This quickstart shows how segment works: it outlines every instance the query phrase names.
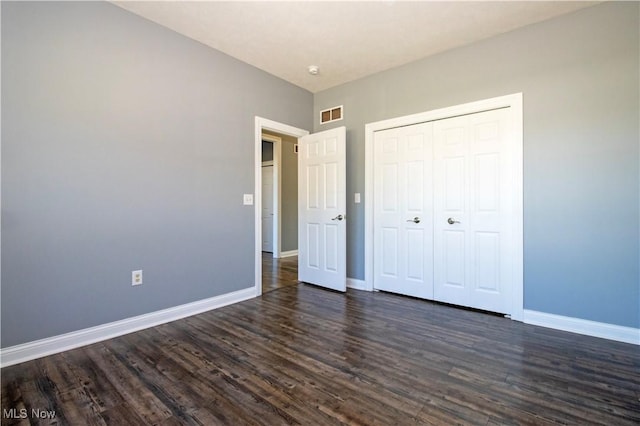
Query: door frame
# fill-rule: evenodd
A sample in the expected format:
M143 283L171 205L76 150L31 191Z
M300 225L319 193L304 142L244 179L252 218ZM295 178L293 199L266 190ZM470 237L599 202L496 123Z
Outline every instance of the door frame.
M514 249L513 256L514 260L512 281L514 285L511 297L510 319L523 321L524 310L523 244L523 96L521 92L509 95L502 96L395 118L365 124L365 192L370 195L365 198L365 286L367 290L374 291L374 270L373 261L374 225L373 221L374 211L373 199L374 183L374 132L392 128L411 125L502 108L509 108L512 133L509 137L513 144L511 160L514 168L512 179L514 222L513 236L511 244Z
M281 209L282 205L281 198L282 191L281 168L282 139L279 137L262 133L260 140L272 143L273 147L273 160L270 162L273 167L273 205L274 209L273 226L273 233L272 238L273 244L273 258L281 258ZM268 162L262 162L262 166L264 166Z
M261 221L262 209L262 149L263 131L269 131L298 138L309 134L309 131L257 116L255 117L254 136L255 143L254 150L254 262L254 281L255 295L259 297L262 293L262 225ZM280 211L280 206L281 174L278 169L278 174L276 186L278 187L278 205L277 210ZM274 144L274 162L277 157L280 162L281 154L281 143ZM277 238L277 247L274 246L274 258L276 249L280 257L281 238ZM280 214L277 225L278 231L281 229Z

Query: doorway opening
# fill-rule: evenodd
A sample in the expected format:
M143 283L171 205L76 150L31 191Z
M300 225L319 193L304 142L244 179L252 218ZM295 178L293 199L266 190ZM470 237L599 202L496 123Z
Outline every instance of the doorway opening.
M261 198L262 204L261 208L262 238L262 251L265 253L272 253L274 258L280 258L281 236L280 228L281 220L281 188L280 179L281 171L280 158L274 154L280 151L280 147L283 139L272 134L262 133L262 193Z
M297 253L297 154L294 149L297 144L297 138L279 133L265 130L262 134L262 215L262 293L297 284Z
M297 210L297 153L295 147L298 138L307 135L308 131L262 118L256 116L255 123L255 186L254 190L255 214L255 287L256 295L285 286L297 283L297 264L298 244L297 231L298 227ZM264 180L265 176L273 181L271 187ZM264 194L265 189L273 193ZM264 205L271 201L272 205Z

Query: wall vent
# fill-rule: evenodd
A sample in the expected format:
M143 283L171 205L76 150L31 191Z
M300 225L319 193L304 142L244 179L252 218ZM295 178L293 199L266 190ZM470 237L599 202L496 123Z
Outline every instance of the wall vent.
M320 113L320 124L323 124L335 121L343 120L343 105L338 106L323 110Z

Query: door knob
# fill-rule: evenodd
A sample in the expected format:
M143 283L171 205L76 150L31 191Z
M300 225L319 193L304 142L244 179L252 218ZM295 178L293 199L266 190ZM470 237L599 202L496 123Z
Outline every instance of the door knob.
M407 222L420 223L420 219L419 217L415 217L412 219L407 220Z
M447 222L451 225L455 224L456 223L460 223L460 221L454 220L454 219L450 217L451 218L448 218Z
M334 220L342 221L344 218L344 216L340 214L339 215L331 219L332 220L336 221Z

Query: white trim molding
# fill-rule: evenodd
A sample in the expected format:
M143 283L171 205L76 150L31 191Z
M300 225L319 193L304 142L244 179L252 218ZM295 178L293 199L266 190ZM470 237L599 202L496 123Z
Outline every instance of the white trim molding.
M284 251L280 253L280 257L283 258L297 256L298 254L298 250L292 250L288 251Z
M6 348L0 349L0 368L24 362L113 338L187 317L236 303L256 297L255 287L245 289L198 301L181 305L166 309L97 326L47 338Z
M349 288L357 290L370 291L369 287L366 284L364 280L362 280L351 278L347 278L347 282L346 284L347 288Z
M576 318L563 316L530 310L524 310L524 323L539 326L570 332L622 342L636 345L640 345L640 329L598 322Z

